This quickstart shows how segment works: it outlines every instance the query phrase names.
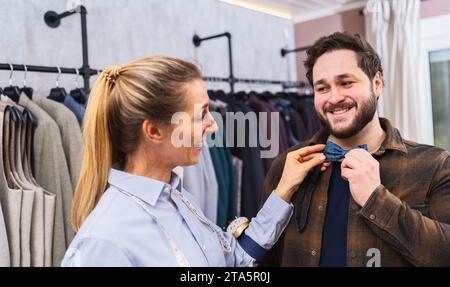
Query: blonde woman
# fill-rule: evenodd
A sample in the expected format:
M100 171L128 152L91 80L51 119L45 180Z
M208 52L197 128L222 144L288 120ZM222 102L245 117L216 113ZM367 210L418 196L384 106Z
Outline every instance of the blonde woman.
M175 167L196 164L205 135L215 131L216 125L208 109L208 95L200 72L194 64L170 57L156 56L144 58L121 66L107 68L97 80L91 93L84 121L84 155L81 173L74 197L72 212L72 222L77 234L63 258L62 266L253 266L277 240L288 223L293 211L290 198L310 169L324 162L322 151L326 145L311 146L289 154L280 183L261 210L238 240L209 221L196 206L192 198L181 186L180 180L172 171ZM172 134L176 128L191 132L191 144L180 147L172 143ZM176 112L184 112L189 115L191 120L172 124L171 119ZM193 135L196 129L203 132L199 140Z

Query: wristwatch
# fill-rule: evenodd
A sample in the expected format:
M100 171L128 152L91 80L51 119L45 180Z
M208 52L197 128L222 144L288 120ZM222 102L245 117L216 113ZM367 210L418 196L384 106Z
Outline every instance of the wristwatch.
M250 222L249 221L246 217L239 217L234 220L228 225L227 230L228 233L232 234L233 237L238 238L241 236L244 231L249 225Z

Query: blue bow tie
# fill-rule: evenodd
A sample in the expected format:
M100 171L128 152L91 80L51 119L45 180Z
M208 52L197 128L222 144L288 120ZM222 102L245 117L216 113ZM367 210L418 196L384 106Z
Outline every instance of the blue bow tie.
M345 158L345 155L350 151L344 149L331 141L327 141L325 150L324 151L326 158L325 162L338 162ZM364 145L360 145L355 147L350 148L353 149L361 148L366 150L368 150L368 147L365 143Z

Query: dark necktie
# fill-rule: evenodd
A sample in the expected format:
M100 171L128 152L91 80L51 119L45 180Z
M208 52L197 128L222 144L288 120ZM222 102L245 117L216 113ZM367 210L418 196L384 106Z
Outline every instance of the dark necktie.
M327 141L326 146L324 153L326 157L326 162L338 162L345 158L345 155L351 150L346 150L331 141ZM368 146L366 144L353 147L350 149L355 149L359 148L363 149L368 150Z

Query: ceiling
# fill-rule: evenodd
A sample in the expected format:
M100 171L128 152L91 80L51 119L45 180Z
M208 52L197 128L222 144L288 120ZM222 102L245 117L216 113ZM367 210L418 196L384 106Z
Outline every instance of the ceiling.
M220 1L239 6L258 11L269 14L288 19L291 19L295 22L302 22L330 15L345 11L364 7L368 0L220 0Z

